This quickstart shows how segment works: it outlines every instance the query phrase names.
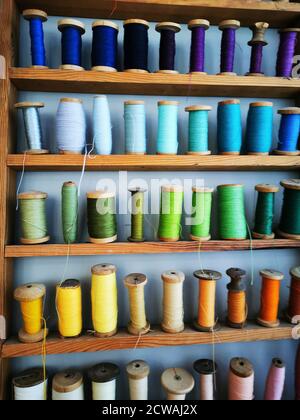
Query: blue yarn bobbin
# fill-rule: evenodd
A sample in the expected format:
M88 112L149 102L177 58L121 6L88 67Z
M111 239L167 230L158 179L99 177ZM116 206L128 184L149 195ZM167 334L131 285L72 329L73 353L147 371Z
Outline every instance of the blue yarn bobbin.
M46 55L44 43L43 22L45 22L49 19L47 13L41 10L35 9L28 9L23 11L23 17L30 22L31 51L32 59L32 67L35 68L45 69L49 67L46 66Z
M236 99L232 99L228 100L222 101L218 103L217 123L217 130L218 150L218 154L225 155L240 155L242 146L242 118L241 113L240 100Z
M82 66L82 36L85 32L85 27L83 23L77 20L67 18L69 19L63 19L58 22L58 28L62 35L62 64L59 68L66 70L74 70L81 71L85 69Z
M148 42L149 44L148 36L149 24L146 20L138 19L129 19L124 22L124 72L143 73L148 73Z
M192 106L185 108L185 112L189 112L189 138L188 155L211 155L211 151L208 150L208 112L212 110L211 106L200 105L198 106Z
M147 152L146 127L145 102L141 101L129 100L124 103L124 110L125 132L125 153L129 155L145 155Z
M247 150L247 154L252 155L267 155L271 152L273 137L273 102L256 102L250 104L247 120L246 140Z
M177 155L178 151L178 108L179 102L173 101L159 101L158 104L159 115L158 124L157 147L157 155Z
M278 146L274 153L278 155L289 155L291 156L300 154L300 152L298 149L298 144L300 129L300 108L296 107L292 107L279 110L278 113L282 116L281 121L279 133L279 139Z
M119 26L113 22L109 21L98 20L94 22L92 26L93 32L92 55L92 70L96 71L105 72L117 72L118 43Z

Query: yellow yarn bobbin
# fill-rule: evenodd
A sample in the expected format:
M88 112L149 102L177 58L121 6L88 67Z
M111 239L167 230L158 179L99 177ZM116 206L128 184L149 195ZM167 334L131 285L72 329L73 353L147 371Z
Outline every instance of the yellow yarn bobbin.
M58 317L58 326L59 332L61 336L67 338L72 337L76 337L80 335L82 330L82 294L80 282L77 280L69 279L58 285L56 291L56 306Z

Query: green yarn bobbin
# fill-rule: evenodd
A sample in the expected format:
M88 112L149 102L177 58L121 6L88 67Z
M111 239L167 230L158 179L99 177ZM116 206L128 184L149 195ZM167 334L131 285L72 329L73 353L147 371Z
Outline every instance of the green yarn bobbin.
M229 240L245 240L247 237L247 224L245 215L244 198L244 185L230 184L228 185L224 185L218 186L218 207L219 229L219 233L220 239Z
M66 244L71 244L77 242L78 226L78 192L76 184L73 182L67 182L63 184L62 191L62 225L64 240Z
M87 193L87 205L88 225L88 229L90 242L98 244L110 243L117 240L117 231L116 208L115 194L102 191L98 191L94 192Z
M279 191L279 189L277 186L266 184L258 184L255 188L258 193L258 197L255 216L255 225L254 230L252 233L253 238L266 240L269 239L274 239L275 235L273 232L273 222L275 207L275 193Z
M127 239L131 242L145 242L144 233L144 194L146 191L145 189L137 188L128 190L132 193L132 203L131 226L131 236Z
M285 188L284 195L283 205L280 224L279 228L279 232L280 236L289 239L293 239L300 240L300 179L292 179L288 180L285 180L280 183Z
M181 224L183 201L183 191L182 187L174 185L169 186L163 186L161 192L161 206L159 226L158 236L161 241L168 242L175 242L179 240L181 235L182 228Z
M201 188L193 187L192 206L193 208L191 222L192 220L190 239L197 241L207 241L211 239L210 231L211 221L212 198L212 194L214 190L211 188Z

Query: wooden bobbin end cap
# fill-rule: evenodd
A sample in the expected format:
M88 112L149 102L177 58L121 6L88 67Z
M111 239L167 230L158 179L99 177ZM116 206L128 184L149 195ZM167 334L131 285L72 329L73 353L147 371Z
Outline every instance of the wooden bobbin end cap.
M176 184L172 185L165 185L161 187L162 192L178 193L182 193L183 191L183 187L179 185L175 185Z
M91 381L95 383L105 383L110 382L116 379L120 374L120 370L118 366L114 364L110 363L101 363L93 367L88 370L88 376Z
M149 333L151 327L149 321L146 321L146 325L142 328L137 329L132 325L131 320L128 324L127 329L128 329L128 333L135 336L140 336L145 335Z
M62 19L58 21L58 29L62 32L64 28L69 27L75 27L79 29L82 35L83 34L85 33L85 25L80 21L75 19L67 18L66 19Z
M271 240L275 238L275 233L269 234L264 234L258 233L253 231L252 233L252 237L255 239L270 240Z
M89 237L89 242L96 244L105 244L112 243L117 241L117 235L114 236L109 238L97 238Z
M63 183L63 187L69 188L73 188L76 187L76 183L72 181L68 181Z
M87 198L90 199L102 199L115 198L115 193L111 192L108 192L103 190L99 190L99 191L88 192L87 194Z
M181 25L177 23L171 22L162 22L157 24L155 29L156 29L157 32L161 32L164 30L168 30L173 31L176 33L180 32L181 30Z
M253 373L253 367L249 360L248 360L244 358L233 358L230 363L230 368L233 373L237 376L242 378L246 378L250 377Z
M299 280L300 280L300 267L295 267L290 270L290 274L294 279Z
M32 369L28 369L23 372L18 376L13 378L12 380L12 384L16 387L21 388L28 388L36 386L44 382L45 378L44 376L44 372L43 368L30 368ZM46 372L46 380L48 376Z
M103 264L99 264L92 267L91 270L92 274L101 276L103 275L107 275L111 274L116 273L117 269L115 265L105 263Z
M217 322L212 326L211 327L203 326L198 323L198 320L195 320L193 324L193 325L195 329L196 330L200 332L211 333L219 331L221 329L221 325Z
M141 19L127 19L126 21L125 19L123 26L125 27L126 25L135 24L140 24L146 26L148 28L150 27L149 22L145 20Z
M155 73L162 74L176 75L180 73L179 72L175 70L171 70L165 69L166 70L161 69L163 70L159 70Z
M220 155L227 156L237 156L241 154L240 151L232 152L228 152L229 151L225 152L221 152L217 153Z
M41 329L38 333L34 334L28 334L23 328L19 330L18 337L19 341L22 343L30 344L31 343L36 343L40 342L44 340L45 336L47 337L49 332L48 329Z
M80 372L72 370L66 370L56 374L53 379L52 386L53 390L59 393L69 393L74 391L80 387L83 383L83 376Z
M283 115L299 115L300 113L300 107L289 107L285 108L278 110L278 114Z
M231 188L244 188L244 185L242 184L222 184L224 185L220 185L216 188L220 189Z
M70 64L63 64L62 66L61 64L59 68L62 70L79 71L84 71L85 69L81 66Z
M214 188L206 187L201 187L193 186L192 188L192 192L197 193L212 193L214 192Z
M105 72L113 73L114 71L114 73L118 71L116 68L107 66L93 66L91 69L92 71Z
M298 150L294 151L290 152L292 151L275 150L274 149L274 153L275 155L288 156L298 156L300 155L300 151Z
M125 277L124 281L124 285L128 288L132 288L143 287L147 284L148 280L146 276L143 274L137 273L133 273Z
M273 103L269 101L259 101L261 102L256 102L250 103L249 107L273 107Z
M274 185L268 184L259 184L255 186L255 190L259 192L266 193L277 193L279 191L279 187Z
M300 28L282 28L284 29L280 29L279 32L279 33L292 32L300 32Z
M207 359L200 359L200 360L195 361L193 366L195 371L201 375L212 375L216 374L218 368L216 363L211 360Z
M20 238L20 243L24 244L25 245L32 245L36 244L36 245L48 242L50 240L50 236L46 236L42 238L34 239Z
M245 327L247 324L247 320L244 321L246 322L240 323L235 323L231 322L228 318L226 321L228 326L231 328L236 329L241 329L245 328Z
M30 149L32 150L27 150L22 153L26 153L28 155L42 155L51 153L48 151L50 150L42 149Z
M165 105L174 106L178 106L179 104L179 102L177 101L172 101L162 100L164 101L159 101L158 104L158 106L167 106Z
M149 376L150 372L150 366L144 361L140 360L136 360L129 363L126 367L126 371L129 378L133 380L140 380L145 378Z
M265 77L265 74L263 73L251 73L249 72L245 74L245 76L252 77Z
M162 272L161 278L164 282L173 284L176 283L183 283L185 280L185 276L183 272L173 271L167 271L163 273Z
M20 302L28 302L35 301L35 300L43 298L46 293L46 287L42 284L34 283L30 283L21 286L15 289L14 294L14 299Z
M101 27L105 26L106 27L110 27L118 31L119 33L119 26L115 23L111 21L107 20L98 20L94 22L93 21L92 28L93 29L97 27Z
M95 337L103 339L101 338L108 338L112 337L117 334L117 328L112 331L110 332L103 332L105 333L99 332L95 332L94 335Z
M23 17L27 20L31 20L33 18L42 18L40 19L44 22L48 20L48 16L46 12L38 9L27 9L22 12Z
M280 320L278 319L274 321L266 321L260 318L257 318L257 323L261 326L267 328L276 328L280 326Z
M186 154L190 156L208 156L212 154L212 152L210 151L196 152L192 152L188 151Z
M148 74L149 72L148 70L140 69L125 69L124 72L127 73L133 73L144 74Z
M280 281L283 280L284 276L284 274L278 271L270 269L265 269L260 271L260 275L265 278L272 280L276 280Z
M223 20L219 25L219 29L223 30L224 29L230 29L228 28L236 29L240 28L241 24L240 25L240 21L236 20Z
M233 72L221 72L216 75L220 76L237 76L237 73Z
M204 237L198 237L194 235L190 235L190 239L193 241L200 242L206 242L211 240L211 235Z
M190 30L197 27L201 27L205 28L205 30L209 29L210 25L210 22L208 20L204 19L194 19L188 22L188 27Z
M240 100L238 99L230 99L228 100L221 101L217 104L220 106L231 105L238 105L240 104Z
M264 39L265 31L269 28L269 24L265 22L258 22L249 28L253 31L253 36L252 40L248 42L248 45L251 46L258 44L260 44L264 46L268 45L268 42Z
M187 112L202 111L211 111L213 109L212 106L204 105L193 105L195 106L190 106L185 108L186 113Z
M145 105L145 101L139 100L127 100L129 101L125 101L124 104L125 106L136 105Z
M204 269L206 270L198 270L194 272L194 276L198 279L200 280L211 281L217 281L221 280L222 276L223 275L219 272L212 270Z
M19 102L21 103L17 103L13 106L17 109L34 108L42 108L46 105L44 103L40 102Z
M228 284L227 287L228 290L234 292L242 292L246 291L246 287L243 281L245 279L246 275L246 271L243 270L238 268L231 268L226 271L226 273L231 279L231 283Z
M18 198L19 200L26 199L26 200L33 199L47 199L48 195L47 193L36 191L32 191L28 192L25 192L18 194Z
M300 190L300 179L290 179L288 180L284 180L280 182L281 186L283 186L285 188L295 190Z
M272 365L277 368L281 369L286 367L286 366L282 359L278 358L274 358L272 361Z
M74 289L79 288L81 287L80 282L79 280L73 279L68 279L57 285L58 288L67 289Z
M187 371L183 369L179 368L171 368L164 371L161 378L161 382L163 387L168 393L178 395L183 395L187 394L193 390L195 383L193 376Z
M280 230L278 230L278 235L282 238L293 240L300 240L300 234L291 234L283 232Z

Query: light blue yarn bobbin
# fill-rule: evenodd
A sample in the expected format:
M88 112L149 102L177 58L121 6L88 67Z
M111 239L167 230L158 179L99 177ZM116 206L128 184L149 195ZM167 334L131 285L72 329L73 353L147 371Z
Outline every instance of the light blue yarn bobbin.
M96 154L101 155L111 155L112 151L112 127L109 106L107 96L101 95L94 98L93 107L93 143L94 149Z
M272 147L273 133L273 102L256 102L250 104L247 121L246 141L247 147L247 154L254 155L268 155L270 152Z
M241 153L242 143L242 120L240 102L238 99L232 99L228 100L222 101L218 103L218 113L217 117L218 123L217 131L218 145L218 153L222 155L238 155Z
M146 125L145 106L144 101L128 101L124 103L124 110L125 132L125 154L134 154L145 155L147 151L146 130Z
M209 155L212 153L208 149L208 132L209 128L208 123L208 113L212 110L211 106L200 105L198 106L191 106L186 108L185 111L189 113L189 141L188 150L187 154L192 155Z
M159 101L158 104L158 114L159 112L158 121L157 150L157 154L162 155L176 155L178 151L178 107L179 103L175 101Z
M298 149L298 143L300 131L300 107L291 107L289 108L285 108L278 111L281 116L281 121L279 133L279 140L277 148L273 153L280 155L289 155L291 156L300 154L300 152Z

